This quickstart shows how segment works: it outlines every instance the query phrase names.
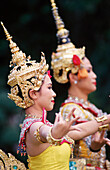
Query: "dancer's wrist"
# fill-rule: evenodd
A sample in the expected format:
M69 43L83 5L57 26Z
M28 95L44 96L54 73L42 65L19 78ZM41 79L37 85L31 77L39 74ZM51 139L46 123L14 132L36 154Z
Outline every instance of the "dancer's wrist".
M60 145L60 144L62 140L63 139L54 138L52 135L52 128L50 128L46 138L48 143L51 145Z

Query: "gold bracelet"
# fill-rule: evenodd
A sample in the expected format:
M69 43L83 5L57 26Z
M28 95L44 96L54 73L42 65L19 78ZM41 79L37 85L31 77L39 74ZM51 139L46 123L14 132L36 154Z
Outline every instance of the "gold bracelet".
M53 127L51 127L48 134L47 133L47 138L46 136L47 142L51 145L56 145L54 146L60 145L60 144L62 140L63 139L57 139L53 138L51 134L52 128Z
M42 141L40 136L39 131L41 127L41 126L45 125L43 124L37 128L34 133L34 137L41 143L46 143Z
M75 145L75 144L74 140L67 135L65 136L68 141L73 145Z
M108 116L104 115L100 117L96 117L95 119L98 123L103 122L108 119L107 118L107 117Z
M106 125L99 126L98 131L101 132L103 130L108 130L109 126L109 124L104 124Z

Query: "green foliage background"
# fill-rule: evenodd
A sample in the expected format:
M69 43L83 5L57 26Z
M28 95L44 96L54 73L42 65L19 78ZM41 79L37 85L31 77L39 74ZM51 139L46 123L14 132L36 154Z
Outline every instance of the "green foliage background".
M93 93L89 96L89 99L100 108L109 113L110 109L110 98L108 97L110 93L110 52L110 0L56 0L57 5L59 9L59 13L65 24L65 26L70 32L70 36L71 40L75 45L77 47L86 47L86 55L91 61L94 67L94 70L97 75L97 91ZM0 2L0 20L3 21L10 34L13 36L13 40L15 41L22 51L28 55L26 56L31 55L33 59L40 61L40 54L42 50L46 55L47 63L51 64L50 63L51 59L51 53L56 50L57 44L56 32L56 28L52 14L51 9L50 1L48 0L43 1L39 0L24 0L20 1L10 0L11 1L5 0ZM22 158L18 155L16 155L16 150L19 138L20 129L19 125L22 121L24 117L24 113L20 108L16 107L14 103L9 99L8 100L7 93L11 90L7 84L7 77L10 70L8 66L11 59L11 55L10 50L3 31L2 26L0 28L0 146L6 153L10 152L15 155L18 159ZM57 93L56 102L54 110L48 113L48 118L52 123L54 120L54 113L57 112L60 105L63 101L67 94L67 90L64 86L60 85L52 78L53 82L53 87L56 93ZM107 151L107 156L110 161L110 150L108 146ZM23 158L25 163L26 158ZM51 74L53 74L52 71L51 69ZM110 136L108 133L108 137Z

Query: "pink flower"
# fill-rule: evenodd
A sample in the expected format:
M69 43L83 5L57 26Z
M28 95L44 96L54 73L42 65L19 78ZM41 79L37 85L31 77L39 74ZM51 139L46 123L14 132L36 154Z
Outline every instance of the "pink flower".
M80 65L80 59L77 55L73 55L73 56L72 60L74 65Z

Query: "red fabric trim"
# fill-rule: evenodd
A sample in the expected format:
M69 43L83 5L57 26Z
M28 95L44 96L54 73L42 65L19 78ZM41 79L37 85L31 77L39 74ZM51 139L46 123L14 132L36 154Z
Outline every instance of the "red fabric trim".
M66 143L71 144L72 144L72 143L64 139L63 140L60 144Z
M76 121L76 124L88 122L89 121Z
M98 115L98 113L94 111L94 110L89 107L87 107L83 106L83 104L75 102L65 102L67 103L63 103L61 104L62 108L65 104L72 103L73 103L77 104L83 108L83 109L88 110L95 116L97 117Z
M29 127L25 130L24 134L19 143L19 146L22 145L23 142L26 142L24 140L26 133L26 132L30 127L33 123L40 122L42 121L38 120L40 121L36 120L35 121L31 123ZM25 124L24 125L25 127Z

